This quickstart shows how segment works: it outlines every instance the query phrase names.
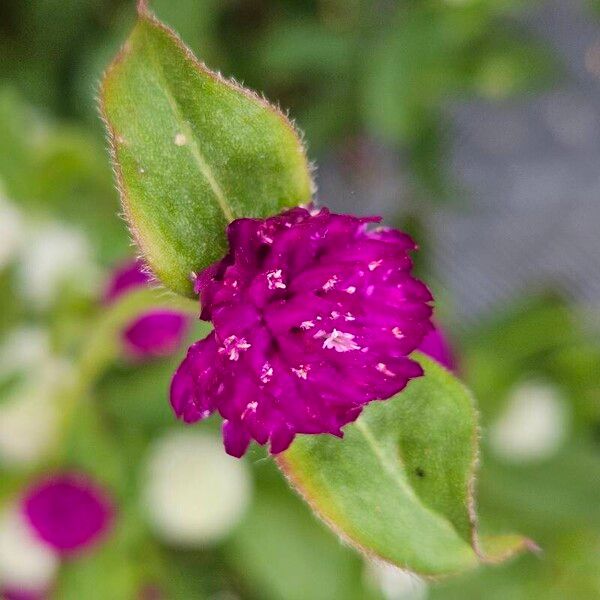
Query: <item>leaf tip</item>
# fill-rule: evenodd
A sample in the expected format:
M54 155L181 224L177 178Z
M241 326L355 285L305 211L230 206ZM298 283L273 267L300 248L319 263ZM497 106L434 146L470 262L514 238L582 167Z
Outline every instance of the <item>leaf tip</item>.
M524 538L523 545L523 549L534 554L539 555L543 554L543 549L534 541L528 538Z
M149 13L148 0L137 0L137 12L139 16L148 16Z
M484 564L488 564L495 565L511 559L525 552L528 552L539 555L544 551L534 541L526 537L518 535L498 535L496 536L483 536L480 541L481 543L475 549L480 561Z

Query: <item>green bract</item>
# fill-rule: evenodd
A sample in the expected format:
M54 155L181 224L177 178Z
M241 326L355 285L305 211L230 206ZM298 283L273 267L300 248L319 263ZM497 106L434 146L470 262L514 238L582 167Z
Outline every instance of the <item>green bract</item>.
M506 536L477 540L473 492L478 443L477 417L471 395L459 381L435 362L420 356L426 375L412 381L406 389L391 400L369 404L356 422L345 427L343 440L328 436L300 436L277 461L292 483L321 518L345 540L364 552L423 575L436 576L458 572L475 565L481 560L499 560L526 546L528 541L518 536Z
M299 136L284 115L255 94L209 70L193 56L173 32L159 22L141 5L137 23L125 45L106 73L102 86L101 107L108 130L124 212L135 239L156 276L166 285L178 293L187 295L192 292L190 275L222 257L226 250L225 226L237 217L264 217L310 200L312 187L308 163Z

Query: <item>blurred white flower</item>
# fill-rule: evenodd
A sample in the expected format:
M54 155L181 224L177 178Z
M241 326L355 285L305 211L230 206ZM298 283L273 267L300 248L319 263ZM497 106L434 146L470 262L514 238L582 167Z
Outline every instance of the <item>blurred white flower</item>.
M23 223L21 215L16 207L0 196L0 270L4 268L18 251L22 241L23 235Z
M40 327L26 326L12 331L8 336L0 348L0 378L16 370L25 370L35 366L46 360L50 355L50 340L48 331Z
M42 393L38 386L29 386L25 389L19 390L20 394L5 401L0 408L0 464L5 467L23 467L33 465L42 459L53 446L58 434L59 416L56 404L53 400Z
M206 432L190 431L174 431L165 435L154 443L148 458L143 494L145 509L151 525L158 536L169 543L189 547L206 545L223 538L239 521L249 502L251 494L251 478L245 462L231 457L226 454L218 437Z
M514 388L508 397L505 411L491 428L489 439L492 448L498 456L513 462L525 462L542 460L551 456L559 449L567 434L570 422L570 416L567 404L556 387L546 382L533 380L521 383Z
M70 375L70 368L68 363L51 355L48 334L43 329L26 328L14 331L0 349L0 382L16 376L16 382L5 391L0 404L0 464L5 467L22 467L34 465L49 451L57 439L60 416L58 402L61 387Z
M31 593L42 592L48 589L52 584L59 565L59 559L53 551L36 538L18 507L12 504L2 508L0 515L0 587Z
M378 588L385 600L425 600L428 595L428 584L418 576L410 572L402 570L390 564L379 561L370 560L365 562L366 568L366 578L373 586Z
M32 227L28 233L21 257L19 272L20 289L23 296L31 301L38 308L47 308L57 296L63 286L67 284L84 293L92 292L99 280L99 271L92 258L92 250L88 240L82 232L62 223L53 222Z

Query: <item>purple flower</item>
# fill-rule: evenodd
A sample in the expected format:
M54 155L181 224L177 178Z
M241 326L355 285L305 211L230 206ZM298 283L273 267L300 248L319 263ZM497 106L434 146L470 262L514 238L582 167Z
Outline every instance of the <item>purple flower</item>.
M419 346L418 350L432 358L450 371L456 371L457 367L456 361L450 345L442 330L437 327L427 334Z
M105 302L110 303L114 301L125 293L146 285L151 283L151 278L147 271L145 271L143 263L139 260L130 260L118 267L113 273L105 291L104 298Z
M23 501L23 509L27 520L40 539L61 554L72 554L96 543L110 528L113 518L112 504L103 490L82 474L68 473L47 478L29 489Z
M165 356L175 352L180 345L187 332L190 321L186 316L178 312L169 310L155 310L140 316L128 325L122 333L123 341L128 352L133 358L144 358ZM142 286L148 285L151 279L140 261L133 261L124 265L115 271L104 296L105 302L111 303L124 294Z
M14 589L9 587L4 588L0 589L0 597L3 600L43 600L48 597L48 594L41 592L35 592L23 590Z
M213 322L214 332L192 345L171 383L171 403L176 415L188 423L204 419L216 410L224 417L223 434L226 451L233 456L242 456L252 438L262 445L269 441L272 454L286 450L297 433L342 435L341 427L357 419L364 405L374 400L389 398L404 388L410 379L422 375L421 367L406 356L418 346L431 327L432 298L426 286L411 276L412 262L408 253L416 248L410 237L391 228L368 229L368 224L380 219L333 214L326 209L315 211L297 208L267 219L239 219L228 225L229 254L197 276L194 284L202 305L201 319Z

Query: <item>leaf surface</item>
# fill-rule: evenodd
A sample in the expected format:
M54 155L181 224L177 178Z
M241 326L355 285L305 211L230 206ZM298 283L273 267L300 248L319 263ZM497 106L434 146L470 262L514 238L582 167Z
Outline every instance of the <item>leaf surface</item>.
M191 275L221 258L227 250L225 227L235 218L269 216L289 207L311 201L312 184L308 163L298 134L284 115L255 94L213 72L199 62L175 34L155 18L142 3L137 23L122 50L107 71L102 85L101 108L108 131L124 212L136 241L153 271L164 284L180 294L192 294Z
M472 397L458 380L435 362L419 355L419 359L425 370L425 376L412 381L405 390L389 401L371 403L356 422L346 427L343 440L323 435L299 436L289 449L278 458L279 466L317 514L344 539L365 553L422 575L435 576L451 574L477 565L480 560L492 561L504 558L523 548L528 542L519 536L487 537L482 545L476 537L473 492L473 484L478 442L477 418ZM483 557L481 547L491 551Z

